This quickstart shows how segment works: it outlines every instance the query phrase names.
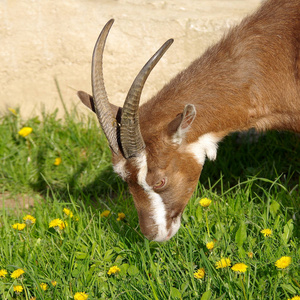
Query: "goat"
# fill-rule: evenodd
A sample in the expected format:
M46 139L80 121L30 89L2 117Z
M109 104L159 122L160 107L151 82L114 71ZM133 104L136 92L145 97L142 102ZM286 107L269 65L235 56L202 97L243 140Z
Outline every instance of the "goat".
M206 157L212 161L216 158L218 142L229 133L236 131L243 131L253 128L260 131L273 129L300 132L300 0L268 0L257 11L243 20L239 25L232 28L224 37L167 84L151 99L139 107L140 96L146 79L155 65L168 49L173 40L168 40L151 58L136 77L128 93L123 108L117 107L109 103L105 89L102 71L102 59L105 42L113 20L106 24L96 43L92 60L92 84L93 96L81 91L77 94L84 104L96 113L111 148L114 171L127 182L138 213L141 231L150 240L165 241L171 238L179 229L183 211L197 185Z

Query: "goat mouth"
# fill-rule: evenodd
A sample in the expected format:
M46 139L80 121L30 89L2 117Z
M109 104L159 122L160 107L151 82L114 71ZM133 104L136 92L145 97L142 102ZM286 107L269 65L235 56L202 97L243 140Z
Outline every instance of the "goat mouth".
M154 241L161 242L167 241L171 239L178 231L180 227L181 223L181 215L177 216L179 217L174 218L169 229L167 230L166 230L165 234L160 235L159 233L154 239Z

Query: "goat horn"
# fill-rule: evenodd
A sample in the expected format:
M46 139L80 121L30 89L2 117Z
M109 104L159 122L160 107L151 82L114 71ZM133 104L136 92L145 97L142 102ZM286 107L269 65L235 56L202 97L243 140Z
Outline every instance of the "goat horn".
M140 131L138 110L139 108L139 104L142 91L147 78L154 67L158 62L173 42L173 39L170 39L163 44L163 45L150 59L145 65L136 77L128 93L123 107L121 119L120 136L121 143L124 156L126 159L137 155L141 151L145 148L145 144L142 135Z
M113 115L108 98L105 88L103 74L103 53L106 40L111 27L113 24L114 20L112 19L107 22L100 34L95 45L92 60L92 87L95 110L97 116L104 133L109 143L110 147L115 154L117 154L119 149L117 139L117 123L116 119Z

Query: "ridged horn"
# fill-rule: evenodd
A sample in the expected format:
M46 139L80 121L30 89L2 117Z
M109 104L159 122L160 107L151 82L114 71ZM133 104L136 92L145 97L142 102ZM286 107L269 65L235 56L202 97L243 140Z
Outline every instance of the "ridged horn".
M136 77L126 97L122 112L120 132L120 138L123 152L125 159L136 156L145 148L145 144L140 130L138 109L142 91L147 78L152 70L173 42L173 39L169 39L150 59L145 65Z
M106 40L107 36L114 21L115 20L111 19L106 24L100 34L95 45L92 60L92 87L95 110L97 116L104 133L106 137L113 152L117 154L119 150L117 139L117 122L115 116L113 115L105 88L103 74L103 53Z

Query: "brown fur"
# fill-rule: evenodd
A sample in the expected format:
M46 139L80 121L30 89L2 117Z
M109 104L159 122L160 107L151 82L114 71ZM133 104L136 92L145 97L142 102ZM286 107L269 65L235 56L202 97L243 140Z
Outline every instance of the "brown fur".
M155 124L155 131L161 131L177 114L181 113L185 104L191 103L196 106L197 114L194 126L190 132L189 141L193 141L199 136L208 132L228 132L248 129L253 127L259 130L274 129L300 131L300 100L299 96L300 36L300 0L272 0L266 2L256 13L248 17L238 26L234 28L218 43L209 49L186 69L179 74L152 99L140 107L140 124L144 139L153 134L149 129Z

